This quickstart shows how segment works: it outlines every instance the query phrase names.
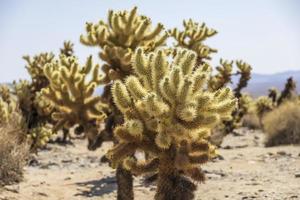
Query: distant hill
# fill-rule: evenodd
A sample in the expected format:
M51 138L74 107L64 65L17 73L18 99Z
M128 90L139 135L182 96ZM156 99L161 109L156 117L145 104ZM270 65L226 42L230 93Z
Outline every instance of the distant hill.
M262 95L266 95L268 91L269 88L274 87L280 90L282 90L285 84L287 78L291 77L291 75L296 82L297 84L297 90L299 94L300 92L300 70L298 71L287 71L279 73L271 74L261 74L253 73L252 76L251 80L249 82L248 87L243 92L247 92L256 97ZM232 81L235 83L237 82L237 78L236 78Z

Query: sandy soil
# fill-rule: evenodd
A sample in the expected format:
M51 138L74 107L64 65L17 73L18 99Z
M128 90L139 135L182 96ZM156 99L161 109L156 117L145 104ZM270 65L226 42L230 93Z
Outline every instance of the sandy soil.
M207 175L207 180L205 184L200 184L196 193L196 200L248 200L252 199L265 200L293 200L300 199L300 164L300 146L284 146L268 148L263 147L263 134L258 131L251 131L244 129L239 129L240 136L227 136L224 141L222 147L219 151L221 158L214 160L203 167ZM106 164L100 162L100 158L110 146L112 144L105 144L103 148L91 152L86 149L86 141L80 140L75 140L74 145L62 146L55 144L49 145L49 149L39 152L37 158L38 162L33 166L26 167L24 181L19 184L10 186L0 189L0 200L79 200L84 199L95 200L104 199L106 200L115 199L117 186L113 170ZM155 190L155 186L151 185L144 185L142 178L135 178L135 199L140 200L149 199L153 199Z

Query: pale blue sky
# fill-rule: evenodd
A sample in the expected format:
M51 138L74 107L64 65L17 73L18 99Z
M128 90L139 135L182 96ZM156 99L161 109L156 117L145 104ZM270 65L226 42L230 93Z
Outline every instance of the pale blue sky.
M106 19L108 9L130 9L136 4L139 8L139 12L152 18L153 22L162 22L168 28L181 26L183 19L191 18L200 22L204 21L209 27L217 29L220 34L209 40L208 44L218 49L218 53L214 58L213 63L217 64L220 57L231 59L243 59L253 65L254 72L263 73L273 73L283 71L300 69L300 1L296 0L210 0L203 1L197 0L182 0L178 1L170 0L133 1L121 0L37 0L0 0L0 83L28 77L26 70L24 69L25 63L21 58L24 54L32 55L44 51L53 51L57 53L64 40L68 39L74 42L76 53L82 61L90 54L96 55L97 49L83 46L79 42L79 35L84 32L85 21L95 22L101 19Z

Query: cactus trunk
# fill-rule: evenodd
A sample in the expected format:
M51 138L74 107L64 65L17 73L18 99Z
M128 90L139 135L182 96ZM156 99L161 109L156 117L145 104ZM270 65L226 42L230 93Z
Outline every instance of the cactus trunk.
M134 199L133 188L133 178L131 172L125 169L121 166L118 166L116 172L117 183L118 187L117 194L117 200L132 200Z
M182 176L175 166L175 154L176 150L173 146L170 149L163 153L162 154L160 158L159 170L157 184L157 189L155 197L155 200L190 200L194 199L194 194L193 194L196 189L196 186L188 179Z

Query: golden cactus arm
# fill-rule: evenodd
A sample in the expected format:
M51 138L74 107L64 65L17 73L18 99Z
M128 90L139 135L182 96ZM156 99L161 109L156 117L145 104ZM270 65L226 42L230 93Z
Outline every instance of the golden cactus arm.
M113 165L114 166L115 166L120 163L127 157L133 155L133 154L136 150L136 145L135 147L134 143L121 143L114 146L113 149L109 150L107 154L107 157L112 161Z
M130 170L133 174L138 175L139 175L152 172L156 172L159 165L159 160L158 158L154 158L146 161L141 162L137 162L133 157L129 157L124 160L123 164L125 168L125 169Z

